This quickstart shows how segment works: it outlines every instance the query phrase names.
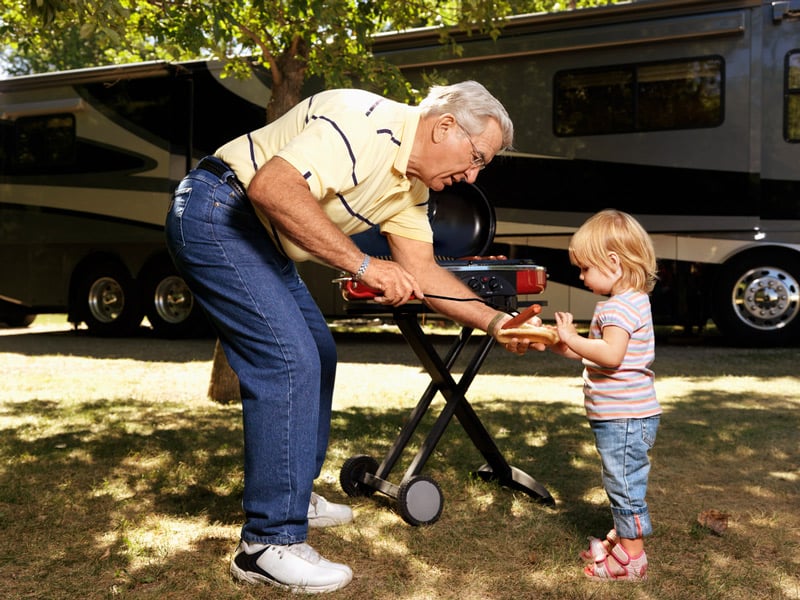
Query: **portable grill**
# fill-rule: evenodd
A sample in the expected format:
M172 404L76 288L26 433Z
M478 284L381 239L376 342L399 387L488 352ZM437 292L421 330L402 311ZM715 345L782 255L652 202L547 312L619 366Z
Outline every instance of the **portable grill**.
M549 492L531 476L509 465L465 396L467 391L494 344L494 339L487 335L479 342L457 382L449 372L471 338L473 328L463 327L444 356L440 356L421 328L419 316L428 309L420 302L411 302L399 307L387 307L370 301L378 293L348 278L336 279L347 303L348 314L375 314L389 312L409 345L432 380L381 463L369 455L355 455L344 462L340 474L340 484L349 496L371 496L376 490L395 499L404 520L411 525L431 524L439 519L443 506L443 496L438 482L420 473L454 415L487 462L473 473L480 477L523 492L543 504L551 506L556 503ZM438 263L453 273L485 301L501 310L513 311L517 306L517 295L542 293L546 286L546 269L528 260L482 259L494 236L495 218L493 209L481 192L472 185L458 195L447 193L432 194L430 214ZM408 445L437 393L442 393L445 403L398 485L387 479ZM388 244L376 229L353 237L360 249L373 256L389 256ZM445 253L468 258L449 259Z

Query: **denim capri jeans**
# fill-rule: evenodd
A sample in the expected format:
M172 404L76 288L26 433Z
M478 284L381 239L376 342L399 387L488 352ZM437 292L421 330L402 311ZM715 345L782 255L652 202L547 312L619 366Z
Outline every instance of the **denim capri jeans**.
M602 481L610 502L615 528L619 537L629 539L641 538L653 533L648 507L645 499L650 468L649 452L653 447L660 422L660 415L638 419L625 419L598 421L589 421L595 437L596 447L602 459Z

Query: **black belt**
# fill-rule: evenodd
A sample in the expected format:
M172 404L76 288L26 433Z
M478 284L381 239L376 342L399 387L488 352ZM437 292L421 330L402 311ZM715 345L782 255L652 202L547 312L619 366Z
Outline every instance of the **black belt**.
M208 172L214 175L229 185L238 193L243 197L246 197L245 189L232 170L222 161L215 157L205 157L196 165L196 169L200 169Z

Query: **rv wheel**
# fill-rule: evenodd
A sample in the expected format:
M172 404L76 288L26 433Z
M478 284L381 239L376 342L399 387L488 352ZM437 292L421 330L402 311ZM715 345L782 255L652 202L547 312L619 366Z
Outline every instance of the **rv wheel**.
M139 278L145 312L157 336L168 338L182 338L206 335L210 330L205 314L194 300L194 296L185 282L177 273L166 255L147 264L139 274Z
M795 341L800 334L800 255L792 251L774 248L755 251L736 257L722 266L717 278L713 304L713 318L720 331L732 341L755 345L779 345Z
M18 314L6 315L0 314L0 323L10 328L28 328L34 321L37 315L33 314Z
M105 260L100 262L90 263L78 273L74 287L73 302L75 307L70 312L80 316L80 320L84 321L92 334L113 337L132 335L141 322L142 314L138 291L134 281L123 266L111 260Z

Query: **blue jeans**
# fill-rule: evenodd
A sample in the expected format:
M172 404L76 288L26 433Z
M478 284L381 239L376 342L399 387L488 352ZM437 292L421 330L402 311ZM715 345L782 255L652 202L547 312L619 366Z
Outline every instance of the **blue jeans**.
M603 485L610 501L615 528L619 537L629 539L641 538L652 533L652 524L645 499L650 468L649 453L654 444L660 421L660 415L641 419L626 419L602 421L589 421L595 437L596 447L601 457Z
M166 222L167 242L173 261L213 324L230 365L239 378L242 401L244 444L244 482L243 505L246 520L240 537L248 542L287 544L305 541L307 534L307 512L313 481L320 474L328 444L333 389L337 357L334 340L324 319L293 264L277 250L240 187L206 171L195 169L177 186Z

